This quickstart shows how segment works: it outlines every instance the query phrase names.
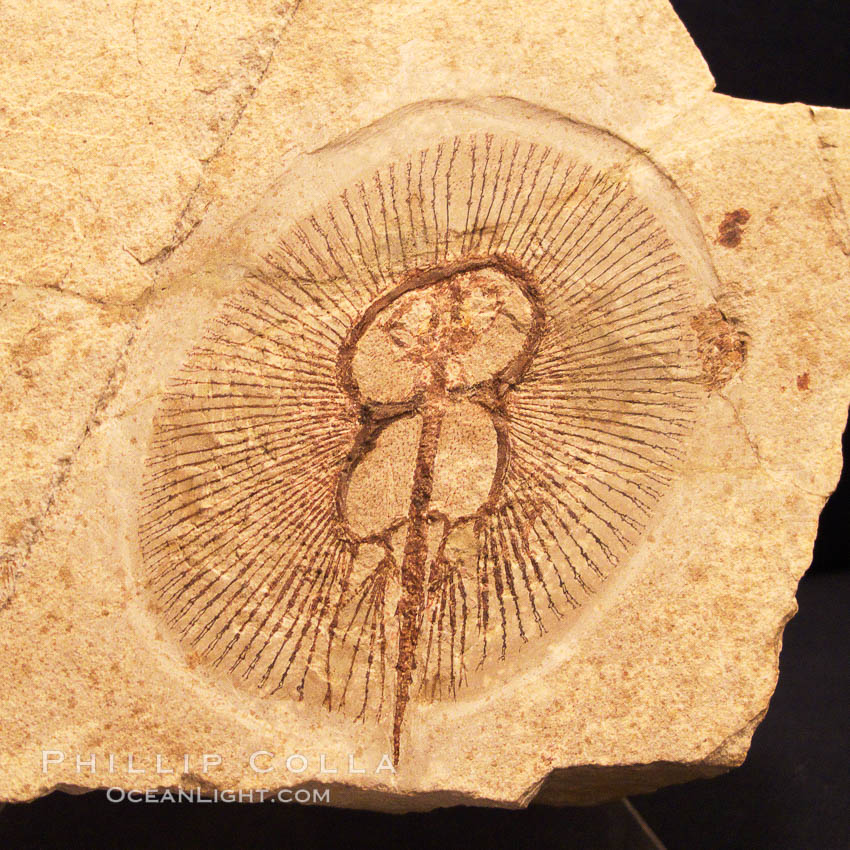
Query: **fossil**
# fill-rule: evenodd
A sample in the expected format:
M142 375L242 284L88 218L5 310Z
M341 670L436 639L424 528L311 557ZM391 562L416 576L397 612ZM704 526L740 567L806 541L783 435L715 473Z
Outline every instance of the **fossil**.
M364 174L293 225L226 302L168 387L155 419L138 521L145 576L160 614L194 655L251 689L312 700L372 722L391 717L394 758L398 760L409 701L454 697L471 678L576 616L636 545L674 478L700 405L718 373L729 379L712 340L726 338L739 361L744 357L718 310L707 317L671 235L625 177L561 150L504 133L476 132L450 137Z
M176 5L150 0L129 21L120 4L87 4L84 16L38 1L13 6L3 82L0 392L4 454L0 484L0 652L6 659L0 708L0 800L29 800L59 788L285 790L320 788L330 805L409 812L442 806L598 802L728 770L742 763L776 685L783 630L795 611L796 585L810 563L819 514L839 478L850 385L848 112L803 104L773 105L724 96L668 1L559 0L522 6L485 0L414 3L232 3Z

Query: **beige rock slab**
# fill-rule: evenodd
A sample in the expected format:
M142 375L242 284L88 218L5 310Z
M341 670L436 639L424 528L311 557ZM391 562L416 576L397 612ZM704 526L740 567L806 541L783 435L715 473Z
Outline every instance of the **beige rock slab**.
M840 436L850 395L848 114L837 110L752 103L716 95L702 58L665 2L553 2L522 18L504 2L256 2L238 12L206 5L40 3L4 8L0 164L0 414L3 418L0 549L0 799L25 800L59 787L252 789L329 784L332 804L400 810L464 803L588 802L720 772L741 763L775 685L782 628L794 611L795 584L809 563L819 510L840 474ZM292 552L302 529L314 529L292 570L261 574L250 558ZM247 405L271 404L272 416L228 437L215 410L226 406L244 428ZM221 551L198 519L226 508L236 535ZM381 615L358 625L356 588L374 588L384 581ZM347 638L322 608L326 597L356 624ZM236 451L243 468L231 480L221 459ZM168 471L176 457L193 459L187 473Z

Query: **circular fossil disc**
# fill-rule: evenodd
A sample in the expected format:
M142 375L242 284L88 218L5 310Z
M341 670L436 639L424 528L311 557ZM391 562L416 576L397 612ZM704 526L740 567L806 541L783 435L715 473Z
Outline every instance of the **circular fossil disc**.
M602 582L629 556L674 477L705 388L694 319L701 307L673 236L627 179L577 155L505 133L469 132L387 161L328 198L291 227L218 313L169 386L157 413L141 501L140 536L145 578L162 616L196 655L250 688L312 699L367 719L391 718L396 754L408 702L456 695L478 668L509 656L592 601Z

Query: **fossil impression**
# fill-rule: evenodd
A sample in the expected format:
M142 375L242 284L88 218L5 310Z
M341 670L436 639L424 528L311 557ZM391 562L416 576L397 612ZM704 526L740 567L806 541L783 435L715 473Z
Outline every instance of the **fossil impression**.
M698 306L672 240L626 182L549 147L480 132L450 139L365 175L293 227L226 304L174 379L156 417L139 524L146 576L163 615L194 653L253 688L311 699L371 720L390 714L396 762L408 701L453 696L487 661L500 659L576 612L629 553L674 474L705 385L701 368Z
M839 476L850 386L849 116L846 110L742 100L715 93L710 69L667 1L553 0L517 10L505 0L349 1L226 3L34 3L5 4L0 155L0 429L4 435L0 489L0 800L29 800L58 789L321 790L320 803L399 811L458 805L509 806L598 802L720 773L742 763L777 682L782 634L811 555L820 513Z

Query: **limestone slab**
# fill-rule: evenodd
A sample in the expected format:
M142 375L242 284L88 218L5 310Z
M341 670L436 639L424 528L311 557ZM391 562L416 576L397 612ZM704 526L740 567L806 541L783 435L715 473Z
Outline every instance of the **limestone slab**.
M331 804L403 811L455 804L586 803L722 772L741 763L775 686L783 627L795 610L795 586L809 563L819 512L840 474L840 437L850 396L849 119L842 110L742 101L715 94L708 69L672 9L662 0L544 3L523 17L501 0L253 2L238 11L224 4L38 2L4 7L0 108L0 412L4 434L0 483L0 799L20 801L62 788L329 789Z

